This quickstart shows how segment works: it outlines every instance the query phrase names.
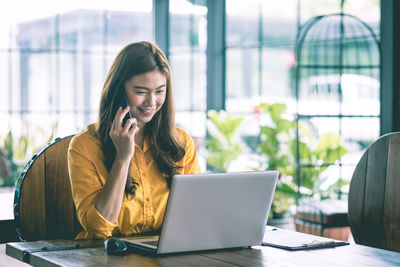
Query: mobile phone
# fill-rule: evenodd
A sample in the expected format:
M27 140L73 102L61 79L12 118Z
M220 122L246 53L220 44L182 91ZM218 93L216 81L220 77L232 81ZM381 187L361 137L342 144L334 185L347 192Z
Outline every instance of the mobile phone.
M125 94L123 94L122 101L121 100L121 105L122 109L125 109L128 104L127 99ZM128 119L132 118L130 111L128 111L128 112L123 119L122 126L123 128L125 124Z

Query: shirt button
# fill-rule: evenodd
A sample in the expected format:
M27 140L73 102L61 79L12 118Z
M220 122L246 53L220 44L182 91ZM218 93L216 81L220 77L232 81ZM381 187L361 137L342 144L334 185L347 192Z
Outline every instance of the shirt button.
M150 198L146 197L146 201L149 201L149 199Z

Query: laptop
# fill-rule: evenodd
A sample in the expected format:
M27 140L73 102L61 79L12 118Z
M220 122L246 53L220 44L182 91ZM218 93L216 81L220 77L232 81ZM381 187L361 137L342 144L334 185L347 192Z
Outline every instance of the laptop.
M202 174L174 175L172 182L161 231L159 236L119 238L129 247L152 253L159 254L244 247L261 245L278 177L278 171L260 171L255 172L207 173Z

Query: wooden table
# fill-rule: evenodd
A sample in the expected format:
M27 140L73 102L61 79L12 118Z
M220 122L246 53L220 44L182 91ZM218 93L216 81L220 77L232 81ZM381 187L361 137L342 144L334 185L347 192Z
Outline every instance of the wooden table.
M95 248L85 248L73 250L55 251L32 253L30 257L29 264L36 266L144 266L400 266L400 253L369 247L352 244L346 246L330 248L296 251L289 251L282 249L270 247L257 246L247 249L234 249L205 252L199 252L160 256L155 256L145 255L133 252L125 256L115 256L107 255L101 247ZM76 244L76 241L66 240L54 240L50 241L19 242L7 244L6 254L22 261L22 251L26 249L32 249L46 246L50 247L55 246L65 246ZM287 230L279 229L276 233L281 233L287 236L288 234L294 238L300 238L308 235ZM268 240L268 235L271 231L267 231L264 240ZM93 241L80 241L79 243L86 244ZM2 257L9 257L5 255L0 255Z

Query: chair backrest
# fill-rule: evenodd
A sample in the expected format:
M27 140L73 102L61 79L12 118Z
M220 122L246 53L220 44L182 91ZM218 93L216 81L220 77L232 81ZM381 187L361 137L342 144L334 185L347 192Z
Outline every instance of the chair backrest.
M355 169L350 186L348 203L349 223L355 242L359 244L400 252L400 132L388 134L383 136L370 145L363 155Z
M25 166L19 177L16 188L14 202L14 213L17 230L20 239L28 241L36 240L63 239L73 239L82 228L77 220L75 207L73 202L68 170L67 152L72 136L62 138L58 138L34 156Z

